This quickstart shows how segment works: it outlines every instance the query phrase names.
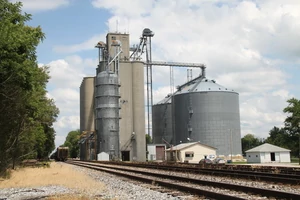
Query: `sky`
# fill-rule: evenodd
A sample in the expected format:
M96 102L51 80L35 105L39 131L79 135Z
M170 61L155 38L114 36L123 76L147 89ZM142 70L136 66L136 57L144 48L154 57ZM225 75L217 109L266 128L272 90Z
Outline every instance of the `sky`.
M300 44L299 40L300 26L300 0L294 0L125 0L20 0L23 4L23 11L32 14L32 20L27 24L35 27L40 25L47 38L37 47L38 64L49 66L51 78L47 86L48 97L53 98L60 110L60 114L54 126L56 133L55 146L63 144L69 131L79 129L79 87L84 76L94 76L97 63L97 50L93 47L100 41L105 41L105 37L108 32L130 33L130 45L137 44L144 28L150 28L155 34L152 40L152 56L154 61L164 61L198 63L206 64L206 77L215 80L219 84L239 93L241 126L241 136L251 133L260 138L267 138L270 130L275 126L282 127L287 115L282 111L288 105L286 101L291 98L300 98L299 78L300 60ZM169 67L153 67L153 86L154 104L170 93ZM186 69L174 69L175 86L182 84L187 80ZM199 76L200 71L193 68L193 77Z

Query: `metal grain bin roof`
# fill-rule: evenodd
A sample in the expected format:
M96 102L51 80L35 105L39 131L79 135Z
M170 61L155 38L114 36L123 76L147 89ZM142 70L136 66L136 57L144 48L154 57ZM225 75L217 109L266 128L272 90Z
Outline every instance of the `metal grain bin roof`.
M231 92L236 93L236 92L218 84L214 80L210 80L206 78L199 77L199 78L193 80L187 84L186 84L183 86L179 86L177 91L176 94L181 94L191 92L205 92L216 91L220 91Z

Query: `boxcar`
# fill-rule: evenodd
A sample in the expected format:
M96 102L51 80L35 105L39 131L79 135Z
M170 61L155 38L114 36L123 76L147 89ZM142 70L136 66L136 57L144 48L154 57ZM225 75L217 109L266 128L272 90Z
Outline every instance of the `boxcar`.
M69 149L68 147L58 147L57 150L57 160L60 161L66 161L68 157Z

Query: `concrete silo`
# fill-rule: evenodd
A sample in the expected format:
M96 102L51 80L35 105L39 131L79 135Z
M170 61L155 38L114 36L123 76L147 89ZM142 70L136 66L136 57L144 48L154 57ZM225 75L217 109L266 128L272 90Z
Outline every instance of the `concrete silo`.
M93 132L95 130L94 103L94 91L95 77L84 77L80 86L80 132L81 134L89 132ZM87 148L88 148L86 143L80 143L80 155L79 155L81 160L86 160Z
M145 117L144 94L144 66L142 62L138 61L120 61L120 70L119 77L121 82L120 93L121 94L120 103L121 110L120 111L120 145L121 157L123 161L135 160L138 161L145 161L146 159L145 129Z
M239 101L239 97L238 93L228 89L218 84L213 80L209 80L203 76L199 76L199 77L179 87L172 100L172 104L174 124L174 134L175 144L178 144L182 142L195 141L200 141L200 142L217 148L217 155L241 154L241 141L240 124Z
M84 77L80 86L80 132L85 131L94 131L94 120L95 122L94 115L94 93L95 77Z

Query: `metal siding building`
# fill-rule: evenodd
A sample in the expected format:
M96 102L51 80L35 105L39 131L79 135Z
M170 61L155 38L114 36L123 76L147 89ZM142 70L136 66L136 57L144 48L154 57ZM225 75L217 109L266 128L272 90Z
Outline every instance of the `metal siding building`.
M290 150L288 149L283 148L270 144L267 143L263 144L254 148L247 150L246 153L247 162L250 163L281 163L283 162L290 163Z

